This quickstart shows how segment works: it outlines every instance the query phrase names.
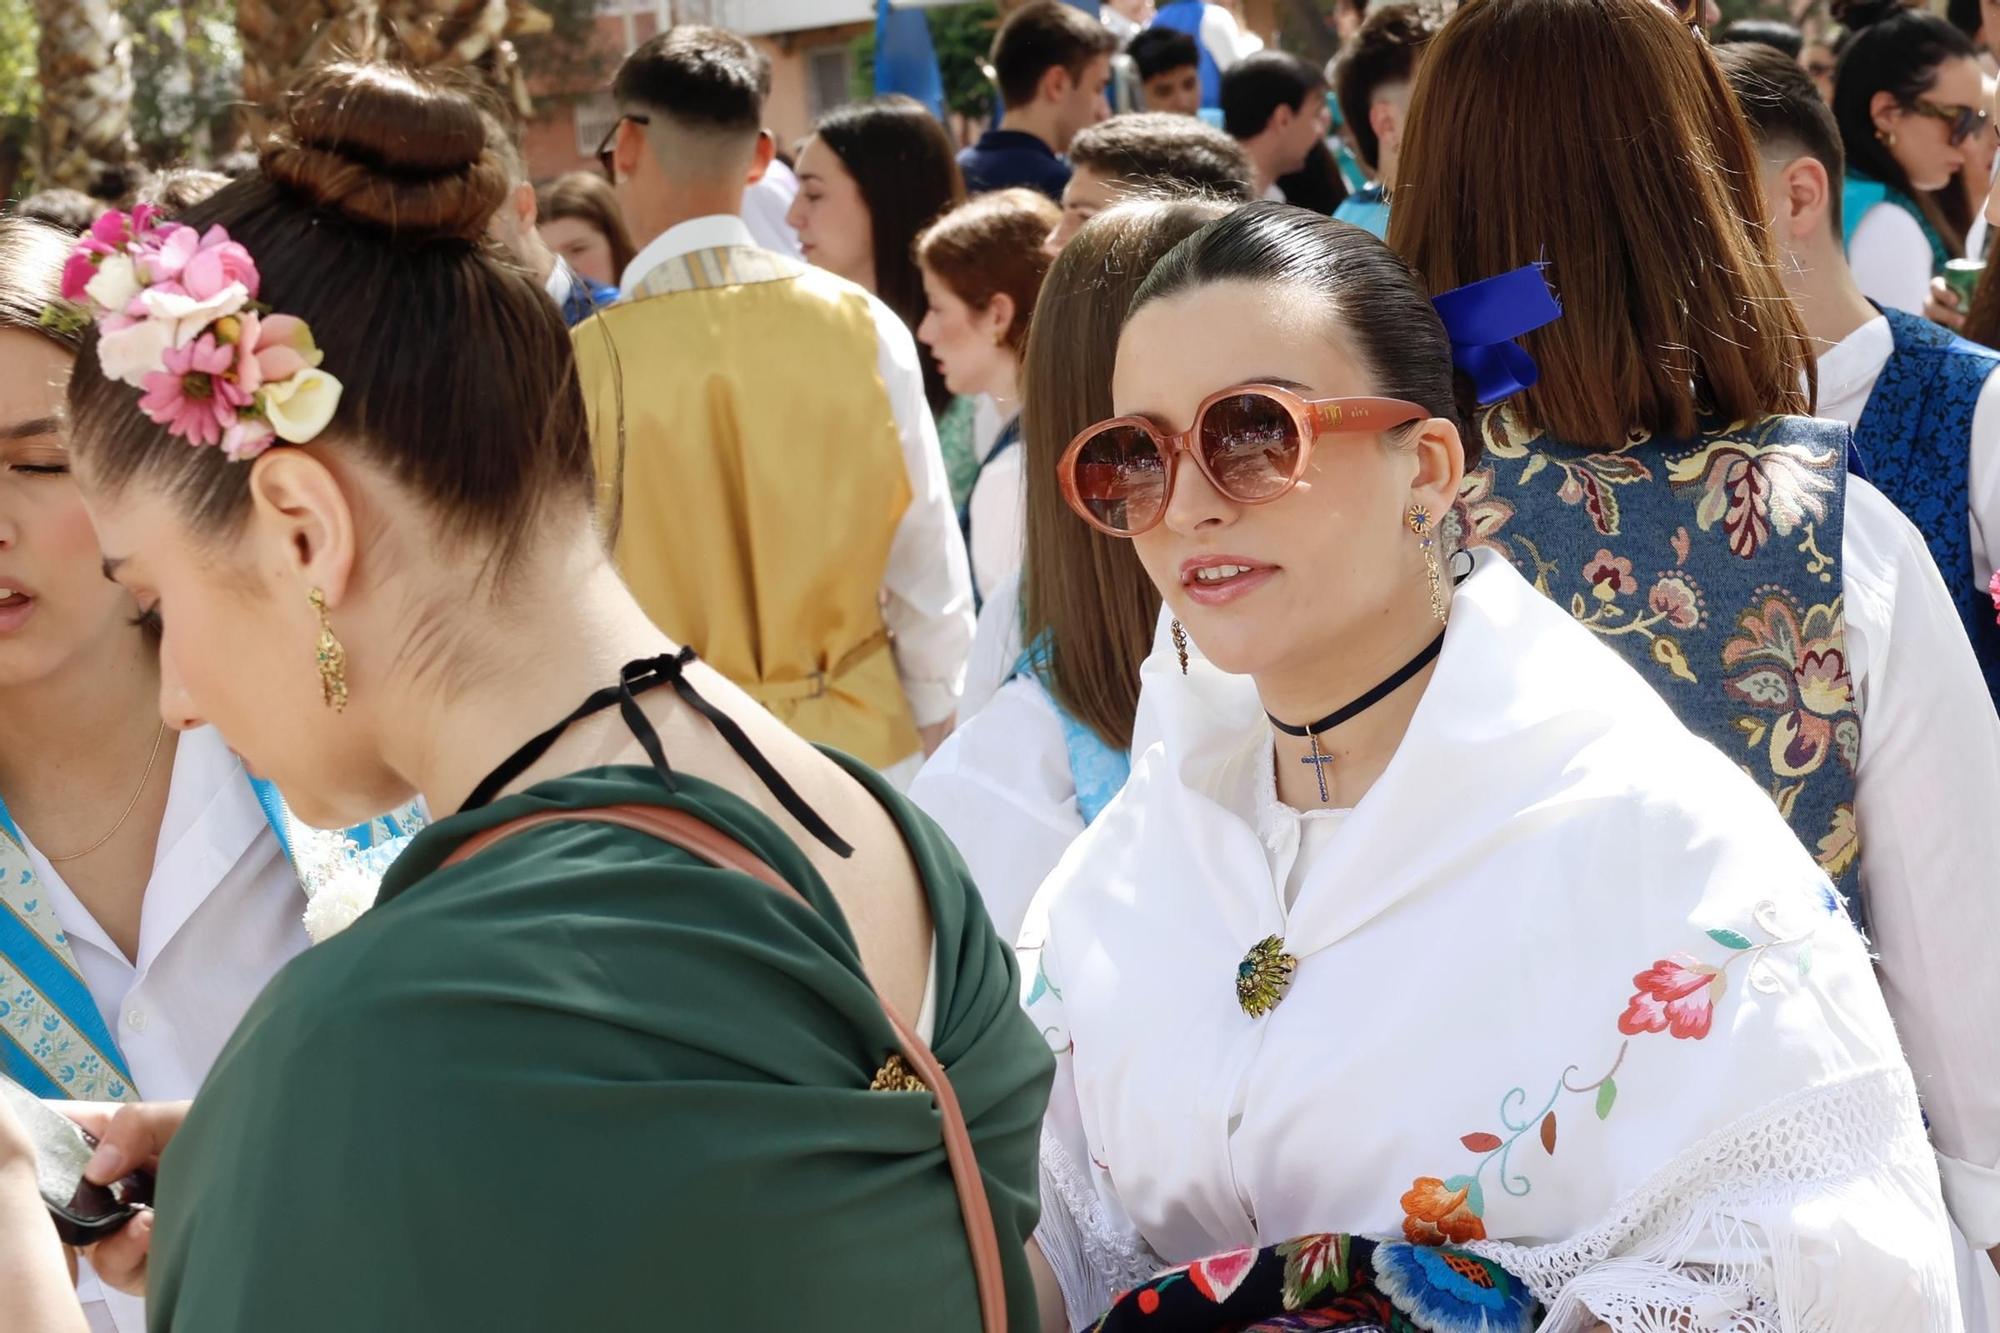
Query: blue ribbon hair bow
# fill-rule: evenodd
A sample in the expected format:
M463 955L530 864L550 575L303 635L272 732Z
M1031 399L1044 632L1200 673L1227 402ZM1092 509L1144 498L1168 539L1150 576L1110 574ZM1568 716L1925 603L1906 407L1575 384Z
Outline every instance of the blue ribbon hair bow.
M1432 301L1450 338L1454 364L1472 378L1479 405L1491 405L1536 384L1539 371L1532 357L1512 340L1559 318L1562 310L1542 275L1542 265L1532 264L1442 293Z

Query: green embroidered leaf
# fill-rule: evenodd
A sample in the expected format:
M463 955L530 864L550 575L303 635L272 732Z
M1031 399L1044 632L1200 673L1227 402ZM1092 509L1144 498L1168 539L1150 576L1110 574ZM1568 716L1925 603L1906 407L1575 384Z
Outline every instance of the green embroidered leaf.
M1277 1248L1286 1263L1282 1296L1285 1310L1297 1310L1328 1289L1338 1294L1346 1294L1352 1286L1353 1278L1350 1262L1351 1240L1346 1234L1317 1234L1285 1242Z
M1614 1079L1607 1077L1599 1087L1595 1107L1597 1117L1601 1120L1608 1118L1617 1098L1618 1090Z
M1547 463L1546 455L1538 453L1531 456L1518 479L1517 484L1524 484L1539 472Z
M1502 1146L1503 1140L1497 1136L1486 1132L1479 1132L1462 1136L1461 1143L1469 1151L1482 1154L1493 1152Z
M1724 928L1718 928L1707 931L1708 936L1726 947L1736 950L1745 950L1752 947L1751 941L1737 932Z
M1802 978L1810 974L1813 963L1813 955L1811 945L1807 944L1802 947L1798 956L1798 969Z

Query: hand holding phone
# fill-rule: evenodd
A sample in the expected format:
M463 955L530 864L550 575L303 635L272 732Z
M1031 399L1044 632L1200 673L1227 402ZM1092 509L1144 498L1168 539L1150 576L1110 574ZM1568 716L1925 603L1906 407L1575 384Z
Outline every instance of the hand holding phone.
M25 1131L34 1152L38 1187L63 1242L77 1247L93 1244L121 1229L152 1196L153 1177L146 1171L134 1171L104 1185L86 1179L85 1170L97 1148L97 1140L66 1116L54 1110L12 1080L0 1076L0 1094Z

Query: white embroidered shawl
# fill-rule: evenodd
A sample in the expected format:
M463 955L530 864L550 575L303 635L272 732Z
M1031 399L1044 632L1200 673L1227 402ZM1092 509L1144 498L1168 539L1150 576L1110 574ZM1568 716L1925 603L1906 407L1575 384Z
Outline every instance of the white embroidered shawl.
M1078 1325L1158 1267L1328 1229L1468 1244L1533 1284L1556 1332L1605 1322L1617 1333L1792 1330L1952 1330L1959 1327L1945 1217L1911 1082L1865 952L1827 882L1765 796L1720 752L1689 734L1641 677L1485 552L1458 593L1438 667L1395 758L1306 876L1289 914L1251 820L1267 730L1252 683L1195 658L1187 676L1158 648L1143 672L1140 757L1125 791L1073 848L1037 898L1022 939L1026 1006L1060 1057L1044 1142L1044 1244ZM1249 946L1275 933L1301 961L1288 997L1263 1019L1245 1015L1233 986Z

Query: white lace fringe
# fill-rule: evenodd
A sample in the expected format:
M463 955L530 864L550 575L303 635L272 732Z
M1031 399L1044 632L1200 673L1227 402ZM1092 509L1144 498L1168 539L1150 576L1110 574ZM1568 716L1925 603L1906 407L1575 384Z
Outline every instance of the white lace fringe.
M1879 1208L1883 1194L1856 1188L1872 1179L1906 1200L1931 1201L1940 1239L1945 1235L1930 1146L1922 1134L1913 1084L1907 1069L1896 1065L1790 1095L1690 1146L1617 1203L1597 1228L1561 1243L1531 1247L1484 1241L1466 1247L1501 1264L1528 1283L1548 1309L1542 1333L1571 1333L1601 1323L1617 1333L1818 1333L1852 1327L1825 1310L1808 1313L1799 1215L1808 1211L1824 1221L1827 1202L1846 1196ZM1896 1333L1953 1333L1961 1327L1951 1253L1942 1245L1898 1281L1912 1316ZM1894 1261L1878 1255L1873 1266L1886 1269ZM1698 1247L1706 1259L1684 1263Z
M1844 1326L1824 1312L1812 1316L1800 1307L1806 1285L1797 1216L1811 1204L1840 1198L1868 1180L1891 1184L1902 1198L1937 1201L1935 1165L1918 1118L1914 1088L1907 1069L1895 1065L1789 1095L1692 1145L1618 1201L1594 1230L1542 1247L1484 1241L1465 1247L1502 1264L1531 1287L1549 1311L1541 1333L1574 1333L1602 1323L1615 1333L1829 1333ZM1057 1277L1072 1327L1081 1327L1109 1306L1112 1298L1168 1266L1144 1242L1113 1223L1093 1184L1058 1140L1044 1132L1041 1148L1041 1221L1035 1236ZM1956 1333L1961 1328L1951 1253L1943 1245L1905 1277L1906 1309L1923 1312L1893 1333ZM1933 1208L1943 1237L1941 1201ZM1706 1259L1685 1263L1698 1248Z

